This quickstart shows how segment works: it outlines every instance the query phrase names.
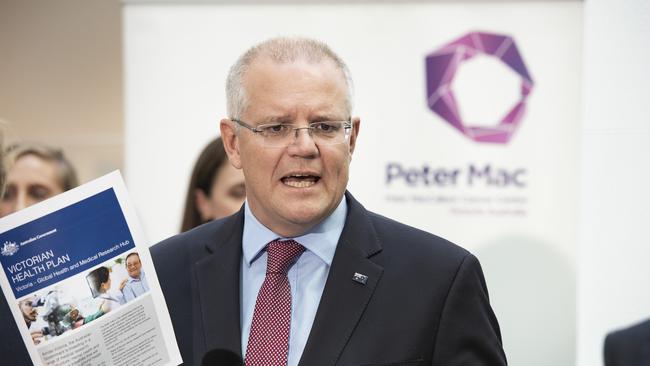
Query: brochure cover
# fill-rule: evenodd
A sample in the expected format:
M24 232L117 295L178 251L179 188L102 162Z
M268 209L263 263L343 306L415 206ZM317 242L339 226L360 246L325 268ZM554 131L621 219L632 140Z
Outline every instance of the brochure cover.
M167 309L149 253L149 248L129 200L124 183L118 171L105 176L35 205L0 219L0 284L34 364L52 366L79 365L140 365L155 366L178 365L182 362Z

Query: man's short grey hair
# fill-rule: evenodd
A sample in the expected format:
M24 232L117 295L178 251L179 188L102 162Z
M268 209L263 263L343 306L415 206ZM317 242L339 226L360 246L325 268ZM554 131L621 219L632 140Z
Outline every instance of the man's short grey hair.
M265 56L278 63L287 63L302 59L311 62L319 62L329 59L342 71L345 80L347 92L346 101L346 107L350 115L352 111L353 85L351 75L347 66L339 56L331 50L329 46L323 42L307 38L291 37L280 37L270 39L252 47L243 54L230 69L227 80L226 87L227 111L229 118L240 119L247 106L248 102L243 80L251 64L260 56Z

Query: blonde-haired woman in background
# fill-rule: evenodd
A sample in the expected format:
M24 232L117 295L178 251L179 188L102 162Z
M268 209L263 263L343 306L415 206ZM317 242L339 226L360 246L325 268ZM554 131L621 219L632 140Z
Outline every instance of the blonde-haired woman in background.
M0 203L0 217L5 216L75 187L78 185L78 179L74 168L62 151L45 145L23 143L9 146L4 153L4 158L6 173L6 187Z

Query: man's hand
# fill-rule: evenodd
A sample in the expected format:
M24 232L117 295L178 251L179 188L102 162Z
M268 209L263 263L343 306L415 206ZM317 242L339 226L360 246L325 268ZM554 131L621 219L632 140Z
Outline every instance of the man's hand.
M126 278L122 280L119 287L119 290L122 291L126 284L128 280L128 278Z

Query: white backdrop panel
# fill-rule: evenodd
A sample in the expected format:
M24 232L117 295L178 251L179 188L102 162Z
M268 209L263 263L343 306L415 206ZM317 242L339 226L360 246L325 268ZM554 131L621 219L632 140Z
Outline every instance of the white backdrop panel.
M603 364L603 344L607 333L650 318L650 292L647 287L650 280L650 226L648 222L648 208L650 204L650 112L650 71L650 49L647 45L650 35L650 3L646 0L589 0L585 5L584 121L582 134L581 215L580 230L578 313L578 366L599 366Z
M218 120L225 116L224 80L229 67L247 47L276 35L302 35L324 40L348 62L356 85L355 112L363 120L349 186L352 193L370 209L447 238L475 252L484 266L493 304L501 325L506 349L511 365L573 365L575 350L575 266L577 211L577 174L580 97L581 3L549 3L381 4L344 5L127 5L124 12L126 92L126 179L152 243L178 232L185 189L192 164L202 146L218 133ZM513 36L535 83L523 122L508 145L477 144L463 136L427 109L424 56L470 31L483 31ZM503 115L503 100L513 94L512 72L486 58L478 58L463 65L458 75L459 101L468 118ZM391 162L408 169L430 168L460 171L456 185L410 185L402 181L386 182L387 167ZM467 174L470 166L523 172L524 186L490 187L483 178L470 185Z

